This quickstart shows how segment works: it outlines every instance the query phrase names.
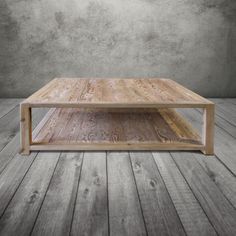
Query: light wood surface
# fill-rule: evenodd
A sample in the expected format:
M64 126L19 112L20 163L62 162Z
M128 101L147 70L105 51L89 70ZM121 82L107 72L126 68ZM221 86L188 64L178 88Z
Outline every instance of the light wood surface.
M235 226L236 190L235 186L236 162L235 156L236 150L235 128L236 124L232 122L232 117L228 112L219 120L222 114L216 105L215 141L216 139L215 155L206 157L198 152L187 151L181 152L143 152L135 151L134 153L142 159L140 168L135 167L139 161L133 158L129 152L61 152L58 163L58 155L50 152L33 152L27 157L17 154L16 150L20 150L19 137L19 109L14 109L10 112L6 112L0 119L0 126L1 130L7 138L2 144L3 148L0 153L0 235L46 235L54 231L56 235L70 235L72 231L72 224L76 223L78 214L74 214L75 208L75 199L84 200L77 210L91 220L85 223L90 225L91 232L100 234L102 228L105 235L147 235L152 229L156 229L161 215L164 219L166 213L173 203L186 234L196 236L201 235L205 236L214 235L235 235ZM172 202L168 205L160 201L158 205L163 211L158 213L150 211L150 204L145 205L145 199L155 195L155 200L162 199L166 188ZM194 109L183 109L186 116L197 129L201 130L202 113ZM174 214L168 214L169 221L166 225L166 235L173 235L173 230L179 222ZM40 109L32 109L33 128L36 120L41 120L45 113ZM107 222L98 227L96 218L101 208L108 212L106 221L102 217L100 222ZM80 164L83 154L87 156L93 155L92 161ZM145 188L155 186L155 193L145 193ZM77 234L82 235L87 232L81 226ZM102 177L101 185L97 186L97 176ZM226 100L226 102L236 103L236 99ZM150 165L153 157L157 165ZM162 184L158 177L159 173L163 181ZM83 180L78 175L83 172ZM224 126L223 122L232 124ZM80 180L84 181L80 188ZM106 163L101 159L106 157ZM103 178L107 178L106 185ZM158 180L159 186L154 182ZM130 161L132 157L132 165Z
M232 158L232 156L235 156L236 150L236 141L232 134L235 132L235 126L231 131L227 129L226 132L224 129L220 128L216 125L215 126L215 153L214 153L229 169L235 176L236 174L236 158ZM182 111L178 110L180 112L186 116L191 123L192 124L198 129L196 130L201 130L202 126L201 120L202 116L202 111L191 110L191 111L187 109L182 109Z
M147 110L126 110L105 111L93 109L81 109L58 108L48 113L48 120L44 119L38 126L33 133L32 149L42 148L42 145L49 149L57 149L62 150L78 148L85 149L140 149L165 149L165 148L173 150L180 148L181 149L201 149L202 147L199 135L184 119L173 110L167 109L157 109L149 111Z
M172 106L177 107L204 106L204 104L211 104L212 102L185 88L172 80L168 79L105 79L61 78L53 80L45 86L24 101L22 102L25 104L29 104L33 107L50 105L54 107L59 106L94 107L140 107L149 107L166 106L170 107Z
M62 78L60 79L55 79L21 103L21 153L28 155L31 150L149 150L200 150L209 156L214 153L214 104L210 101L200 96L175 82L169 79L105 79ZM193 108L195 107L204 109L203 137L201 143L198 136L187 122L170 108ZM36 129L32 139L31 116L31 109L38 107L52 107L54 110L50 112L42 121ZM87 112L80 112L84 108ZM158 112L154 111L159 108Z
M21 104L20 108L21 116L20 124L21 128L21 153L27 155L30 153L30 148L32 137L32 120L31 107Z
M202 141L205 147L204 151L203 152L208 155L213 155L214 153L214 127L215 121L214 123L215 111L215 106L212 104L208 105L203 109L203 128L202 137Z

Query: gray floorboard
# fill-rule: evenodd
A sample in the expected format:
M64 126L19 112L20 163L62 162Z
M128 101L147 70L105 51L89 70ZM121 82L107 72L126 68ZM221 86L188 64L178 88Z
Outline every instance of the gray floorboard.
M236 122L236 99L212 99L216 104L215 156L205 156L199 152L77 152L32 152L30 156L22 156L18 154L19 148L19 103L22 99L0 99L0 235L122 235L236 235ZM199 131L202 124L200 110L182 111ZM33 109L33 127L37 124L45 114L46 110Z
M1 118L11 111L14 108L23 100L21 99L5 99L1 98L0 101L0 108L1 106L0 114L0 118Z

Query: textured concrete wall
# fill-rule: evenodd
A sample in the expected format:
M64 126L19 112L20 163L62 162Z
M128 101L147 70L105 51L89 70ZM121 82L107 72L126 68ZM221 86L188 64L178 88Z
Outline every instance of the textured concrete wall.
M0 0L0 96L17 97L27 96L55 77L170 77L205 96L236 96L236 0L83 0Z

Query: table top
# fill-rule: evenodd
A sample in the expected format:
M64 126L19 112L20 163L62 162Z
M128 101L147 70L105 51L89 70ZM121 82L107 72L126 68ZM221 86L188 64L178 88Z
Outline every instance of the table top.
M207 104L211 104L213 103L170 79L163 79L153 78L149 79L145 78L141 79L107 78L99 79L101 78L57 78L54 79L32 95L22 102L22 104L27 104L33 107L39 107L43 106L52 107L64 107L68 106L75 107L81 106L82 107L203 107Z

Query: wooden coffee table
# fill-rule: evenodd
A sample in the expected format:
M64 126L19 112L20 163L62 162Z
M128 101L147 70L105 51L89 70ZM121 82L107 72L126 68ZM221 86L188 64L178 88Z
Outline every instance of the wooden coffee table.
M214 126L214 104L210 101L202 97L173 81L169 79L101 79L61 78L53 80L21 103L21 153L28 155L31 150L199 150L206 154L213 154ZM203 131L200 136L185 119L176 112L174 108L201 108L204 110L203 121ZM32 133L32 108L44 108L46 107L51 108Z

